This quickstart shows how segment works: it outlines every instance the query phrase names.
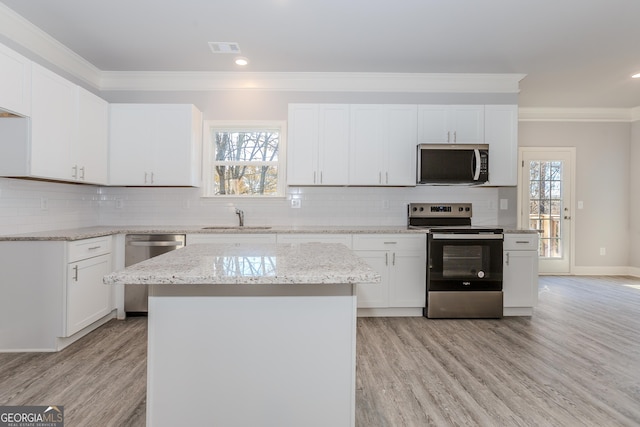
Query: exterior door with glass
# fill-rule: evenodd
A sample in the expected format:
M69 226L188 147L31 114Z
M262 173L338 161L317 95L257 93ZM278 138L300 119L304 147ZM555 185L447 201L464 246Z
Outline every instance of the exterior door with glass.
M550 274L570 274L573 265L572 260L572 189L573 167L575 156L575 148L561 148L543 147L539 148L525 147L520 149L521 167L519 191L520 211L519 225L524 228L539 230L539 272Z

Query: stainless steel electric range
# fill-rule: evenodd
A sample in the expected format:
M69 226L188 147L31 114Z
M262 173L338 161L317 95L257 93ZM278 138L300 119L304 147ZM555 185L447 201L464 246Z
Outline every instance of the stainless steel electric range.
M427 264L426 281L427 303L423 314L429 318L500 318L503 314L502 276L503 268L503 229L499 228L471 226L472 203L411 203L408 207L408 227L427 230Z

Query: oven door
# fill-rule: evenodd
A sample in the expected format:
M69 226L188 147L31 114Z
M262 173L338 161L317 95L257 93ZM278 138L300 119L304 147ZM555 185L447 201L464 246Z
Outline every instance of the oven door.
M503 245L503 234L473 233L445 233L431 232L428 237L428 256L427 291L502 291Z

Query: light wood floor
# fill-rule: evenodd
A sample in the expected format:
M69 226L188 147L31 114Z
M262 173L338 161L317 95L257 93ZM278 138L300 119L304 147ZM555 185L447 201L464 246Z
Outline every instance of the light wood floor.
M357 427L399 426L640 426L640 279L619 277L568 277L540 277L540 304L532 318L506 318L499 320L453 320L414 318L362 318L358 320L356 420ZM0 405L65 405L66 426L144 426L145 406L146 327L144 319L134 318L126 321L113 321L59 353L0 354Z

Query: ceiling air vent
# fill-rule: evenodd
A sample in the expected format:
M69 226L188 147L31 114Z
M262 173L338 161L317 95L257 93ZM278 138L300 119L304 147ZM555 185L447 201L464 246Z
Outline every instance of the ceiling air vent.
M220 53L224 54L227 53L234 54L238 54L241 52L238 43L232 42L209 42L210 49L216 54Z

